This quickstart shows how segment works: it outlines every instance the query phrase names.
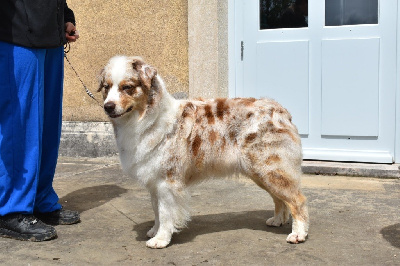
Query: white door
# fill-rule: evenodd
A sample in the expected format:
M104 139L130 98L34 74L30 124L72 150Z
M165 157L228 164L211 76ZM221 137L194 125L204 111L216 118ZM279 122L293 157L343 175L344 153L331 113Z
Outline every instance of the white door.
M308 0L298 0L289 8L283 5L290 0L237 0L235 4L235 39L242 53L236 57L236 89L233 96L242 97L268 97L276 99L290 111L302 137L304 159L390 163L394 162L395 132L396 63L397 0Z

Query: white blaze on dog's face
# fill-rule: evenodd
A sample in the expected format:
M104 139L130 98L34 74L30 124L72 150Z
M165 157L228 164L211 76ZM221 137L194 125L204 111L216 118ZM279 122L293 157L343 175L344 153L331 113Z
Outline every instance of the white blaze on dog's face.
M102 91L104 100L104 109L107 115L111 118L116 118L121 117L133 111L138 111L140 115L145 111L152 98L152 79L155 77L156 73L155 69L145 64L140 57L114 56L109 62L102 71L100 78L100 84L99 91Z

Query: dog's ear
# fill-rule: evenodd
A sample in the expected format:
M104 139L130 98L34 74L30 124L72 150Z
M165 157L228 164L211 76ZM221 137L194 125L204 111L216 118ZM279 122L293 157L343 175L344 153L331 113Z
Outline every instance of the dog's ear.
M152 82L154 78L157 74L157 70L154 67L150 66L143 61L143 59L139 58L132 58L132 66L139 74L140 79L142 83L147 90L151 90Z
M140 77L141 81L145 86L149 91L152 85L152 82L154 78L157 74L157 70L155 68L148 65L144 65L142 68L142 71L139 72Z

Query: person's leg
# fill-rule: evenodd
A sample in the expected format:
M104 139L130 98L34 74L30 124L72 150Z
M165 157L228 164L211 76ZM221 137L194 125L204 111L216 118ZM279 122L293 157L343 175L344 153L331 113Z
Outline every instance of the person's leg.
M61 209L61 205L58 202L58 197L53 188L53 182L58 156L58 152L61 134L62 114L63 75L64 75L63 66L64 61L63 47L47 49L44 66L44 92L43 117L42 148L38 187L37 190L35 206L34 205L35 212L44 213L50 212Z
M73 224L80 221L80 217L79 212L62 209L62 207L58 202L59 199L53 187L53 182L57 161L61 134L62 118L62 101L63 87L64 65L64 54L63 47L47 49L44 68L44 94L43 117L43 125L41 162L40 166L39 179L34 210L34 215L47 224Z
M43 76L42 78L45 51L41 49L29 49L2 42L0 42L0 163L0 236L22 240L39 241L50 240L57 236L55 228L45 224L32 215L38 182L38 175L40 162L42 129L41 108L43 104Z
M40 162L42 125L41 112L43 89L43 78L40 74L43 70L45 50L39 49L30 49L0 42L0 155L0 216L12 213L19 213L32 214L34 206Z

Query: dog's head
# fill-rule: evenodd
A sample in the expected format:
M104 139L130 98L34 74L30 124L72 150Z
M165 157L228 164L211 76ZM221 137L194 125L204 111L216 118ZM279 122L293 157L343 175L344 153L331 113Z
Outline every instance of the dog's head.
M140 116L144 115L144 114L148 108L155 104L159 90L159 85L156 79L157 77L157 73L156 69L146 64L141 57L114 56L108 63L101 72L99 79L100 84L98 91L102 92L104 100L104 109L107 115L113 119L124 116L134 111L138 111Z

